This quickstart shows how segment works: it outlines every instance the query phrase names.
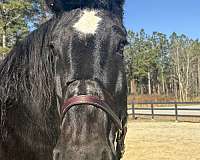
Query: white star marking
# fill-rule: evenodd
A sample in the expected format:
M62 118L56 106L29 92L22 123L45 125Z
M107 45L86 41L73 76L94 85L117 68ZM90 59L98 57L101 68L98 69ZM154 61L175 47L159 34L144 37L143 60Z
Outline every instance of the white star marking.
M75 28L75 30L83 34L95 34L97 29L98 29L99 24L102 19L100 17L96 16L97 12L93 10L85 10L83 14L80 18L79 21L75 23L73 27Z

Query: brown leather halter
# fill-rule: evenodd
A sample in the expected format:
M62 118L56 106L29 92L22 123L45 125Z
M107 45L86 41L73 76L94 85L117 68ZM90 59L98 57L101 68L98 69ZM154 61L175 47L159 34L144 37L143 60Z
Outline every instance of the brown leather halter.
M101 98L97 96L84 95L80 95L78 96L74 96L64 101L64 105L62 106L61 111L62 119L68 110L75 105L79 105L84 104L92 105L96 107L101 109L109 115L118 129L121 130L122 130L122 126L121 121L116 114L117 113L114 113L110 106L103 100L99 99Z
M116 149L117 153L117 157L120 159L122 156L124 152L124 141L127 129L127 127L123 125L122 121L117 115L111 108L113 108L113 106L111 106L104 100L97 96L85 95L81 95L77 96L74 96L70 98L65 100L63 106L61 106L60 110L62 118L61 120L63 121L63 119L67 111L74 106L83 104L82 106L84 106L84 104L90 105L92 105L102 110L107 113L108 117L109 115L110 117L117 128L118 129L116 143L117 141L117 145Z

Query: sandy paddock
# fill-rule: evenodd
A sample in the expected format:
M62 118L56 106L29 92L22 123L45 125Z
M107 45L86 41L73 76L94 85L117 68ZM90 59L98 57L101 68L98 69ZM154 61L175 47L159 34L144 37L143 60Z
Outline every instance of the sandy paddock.
M128 126L128 131L126 139L126 151L123 160L200 160L200 123L173 122L158 122L152 121L154 122L129 121Z

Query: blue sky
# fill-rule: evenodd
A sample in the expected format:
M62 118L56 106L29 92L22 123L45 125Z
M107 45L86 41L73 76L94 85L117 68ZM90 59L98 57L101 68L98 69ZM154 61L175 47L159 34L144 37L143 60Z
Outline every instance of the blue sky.
M179 34L184 34L194 39L200 39L200 0L126 0L125 7L125 16L124 23L127 29L130 29L136 32L143 28L149 35L154 31L162 32L163 33L169 35L173 32L177 32Z

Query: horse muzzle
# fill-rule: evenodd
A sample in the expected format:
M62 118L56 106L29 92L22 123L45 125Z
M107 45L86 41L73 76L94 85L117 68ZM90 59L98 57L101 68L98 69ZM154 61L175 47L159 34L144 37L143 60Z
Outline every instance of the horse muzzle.
M117 155L114 155L113 151L107 143L107 138L101 138L106 136L106 131L104 136L99 133L98 140L93 137L88 139L89 143L86 142L86 146L82 147L78 145L76 147L76 151L68 146L71 145L65 140L71 137L66 138L62 138L67 135L71 136L74 131L70 131L70 133L66 133L65 128L68 123L66 118L66 114L70 111L71 115L74 108L78 109L82 108L87 112L88 106L90 109L93 105L93 109L97 109L107 116L107 118L111 120L115 126L119 136L122 132L122 124L120 119L117 113L114 97L108 92L99 85L97 81L83 80L79 80L71 83L68 87L66 94L66 98L60 108L61 122L61 130L64 132L60 141L60 145L58 141L57 147L54 150L53 157L54 155L54 160L65 160L69 159L73 160L74 158L77 160L115 160ZM101 126L104 122L103 118L101 122L101 120L97 118L97 122ZM89 126L88 122L79 122ZM105 129L99 129L100 132ZM68 155L73 155L72 157L68 157ZM78 137L74 138L79 141ZM88 134L94 134L89 132L88 132Z

